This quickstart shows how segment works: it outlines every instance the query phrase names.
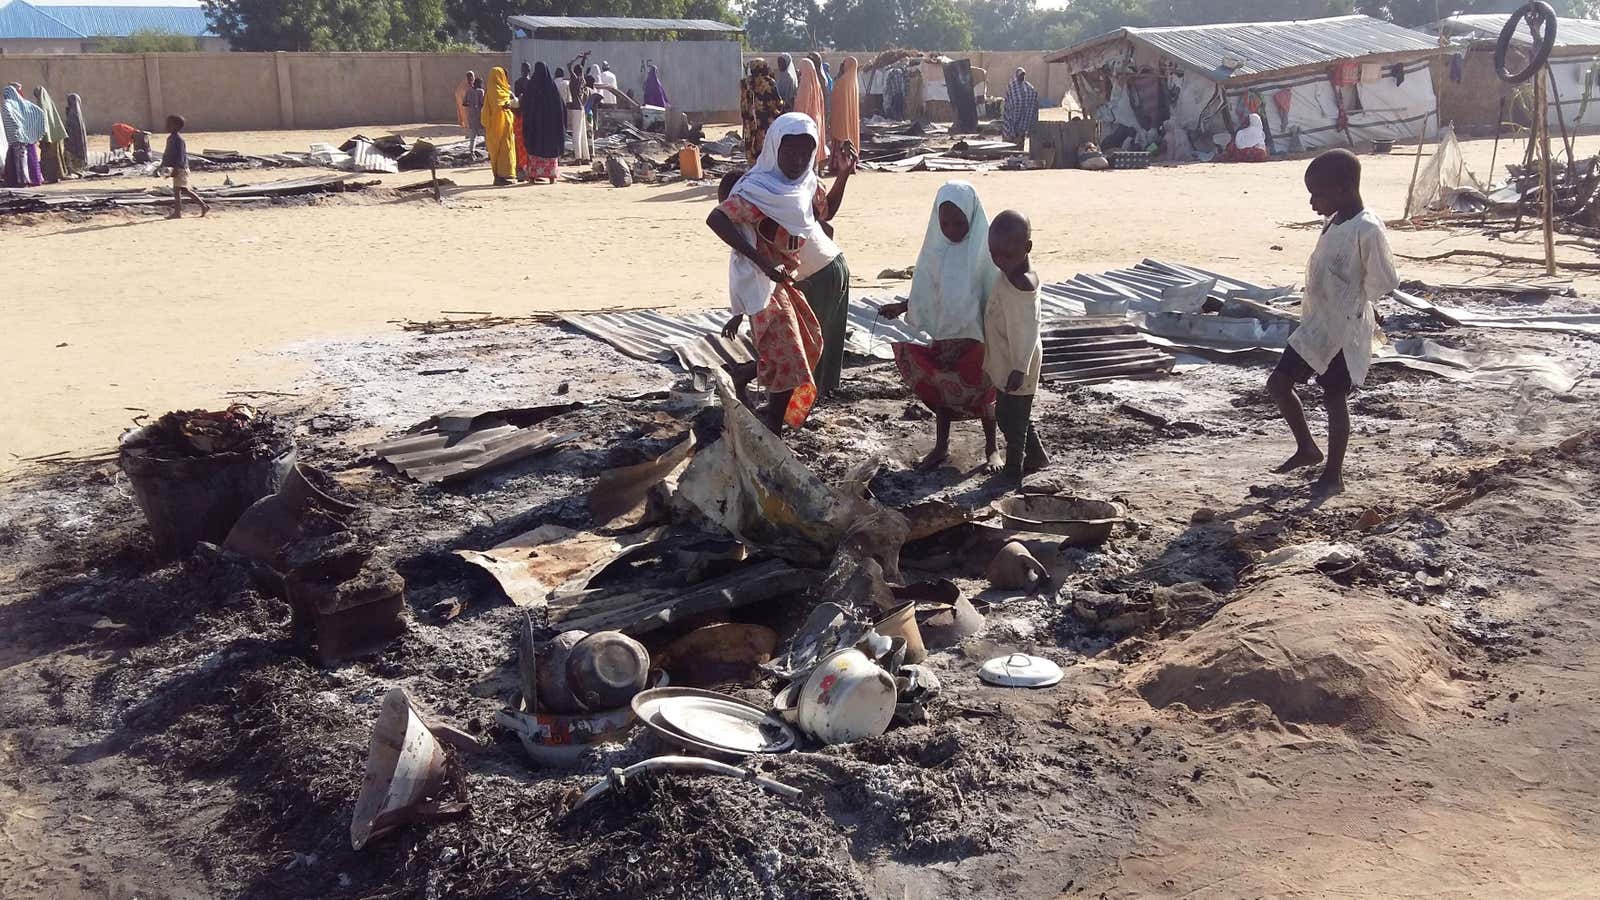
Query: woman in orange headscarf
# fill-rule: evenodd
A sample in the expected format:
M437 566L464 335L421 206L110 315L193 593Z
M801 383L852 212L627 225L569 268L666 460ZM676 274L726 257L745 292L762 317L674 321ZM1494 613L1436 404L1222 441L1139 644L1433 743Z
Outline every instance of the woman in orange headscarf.
M828 128L828 133L834 148L836 165L839 157L837 151L848 141L853 148L859 150L861 121L859 99L858 62L854 57L846 57L841 64L834 84Z
M518 104L513 96L505 69L501 67L491 69L486 87L481 121L484 127L486 146L489 154L495 185L502 186L514 184L515 170L515 144L513 132L513 110Z
M799 85L792 111L807 114L818 127L818 145L816 158L819 171L829 155L828 126L825 110L825 97L819 73L814 63L809 58L800 58L795 65L799 72Z

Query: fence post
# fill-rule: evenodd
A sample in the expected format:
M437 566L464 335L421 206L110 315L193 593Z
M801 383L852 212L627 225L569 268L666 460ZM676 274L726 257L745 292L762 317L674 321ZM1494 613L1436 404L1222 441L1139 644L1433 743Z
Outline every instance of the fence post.
M165 107L159 69L159 56L155 54L146 54L142 55L145 72L150 115L151 131L165 130L161 127L165 117Z
M289 69L289 62L287 54L283 51L274 51L277 81L280 121L280 127L285 130L292 130L296 127Z
M409 57L409 78L411 90L413 113L413 121L418 123L427 122L423 73L423 61L420 54L412 53Z

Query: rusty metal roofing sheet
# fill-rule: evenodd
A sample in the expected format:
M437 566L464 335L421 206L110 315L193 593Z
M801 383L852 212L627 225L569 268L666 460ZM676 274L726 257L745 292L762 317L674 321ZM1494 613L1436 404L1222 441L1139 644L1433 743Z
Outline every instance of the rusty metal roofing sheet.
M1453 16L1424 27L1418 30L1437 33L1441 30L1448 36L1463 36L1493 40L1497 38L1509 18L1509 14L1465 14ZM1555 45L1559 48L1600 46L1600 21L1574 18L1558 18ZM1526 46L1532 44L1525 26L1516 33L1515 43Z
M1102 45L1122 39L1143 43L1189 66L1222 77L1241 77L1376 56L1395 56L1405 60L1440 52L1435 38L1361 14L1311 20L1120 29L1050 55L1048 62L1061 62ZM1240 57L1244 63L1230 72L1222 67L1225 57Z
M508 17L508 21L513 27L531 31L541 29L596 29L619 30L660 31L666 30L677 31L740 33L745 30L740 26L707 19L668 19L612 17L580 17L558 16L517 15Z

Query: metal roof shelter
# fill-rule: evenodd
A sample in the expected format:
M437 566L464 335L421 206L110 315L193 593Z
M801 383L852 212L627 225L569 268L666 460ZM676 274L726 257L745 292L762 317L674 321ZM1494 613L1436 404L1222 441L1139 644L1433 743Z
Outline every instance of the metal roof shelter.
M1094 50L1118 41L1141 43L1190 67L1210 72L1223 79L1322 67L1336 61L1356 61L1379 55L1408 60L1423 58L1438 52L1437 42L1417 32L1360 14L1311 20L1119 29L1046 56L1049 63L1071 62ZM1238 66L1226 65L1240 59Z
M201 6L54 5L29 3L25 0L13 0L0 8L0 39L25 38L77 39L101 37L124 37L140 31L157 31L194 37L215 36Z
M581 17L519 15L509 17L508 22L514 27L530 32L547 29L588 30L677 31L723 33L741 33L745 30L739 26L713 20L699 19L668 19L613 17Z
M1308 20L1119 29L1046 56L1048 62L1066 64L1079 105L1105 123L1114 144L1141 147L1163 143L1168 159L1210 158L1218 135L1230 135L1242 128L1251 112L1262 115L1272 153L1311 150L1354 142L1418 137L1437 108L1427 60L1442 53L1435 38L1360 14Z
M1449 17L1419 29L1437 34L1441 32L1450 37L1464 37L1495 42L1509 17L1507 14L1464 14ZM1600 21L1574 18L1557 18L1556 50L1578 49L1600 49ZM1516 32L1513 42L1521 46L1529 46L1528 32L1525 26Z
M582 52L589 51L591 65L608 61L621 89L637 100L643 96L643 82L648 66L657 66L675 111L701 116L736 113L740 106L739 89L742 67L741 26L704 19L675 19L515 15L506 20L517 32L512 44L513 74L522 63L544 62L552 69L567 65ZM585 33L607 33L604 39L590 39ZM628 39L618 39L618 33L635 33Z

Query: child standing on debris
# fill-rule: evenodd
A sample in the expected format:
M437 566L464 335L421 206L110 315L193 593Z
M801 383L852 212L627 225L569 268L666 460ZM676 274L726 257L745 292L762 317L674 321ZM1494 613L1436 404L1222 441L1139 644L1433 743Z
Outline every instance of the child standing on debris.
M1328 220L1308 263L1301 320L1266 386L1296 438L1297 450L1277 471L1284 472L1321 462L1324 457L1312 437L1294 386L1315 376L1323 390L1329 425L1327 464L1314 489L1324 496L1343 491L1342 468L1350 432L1347 396L1366 379L1377 327L1373 303L1400 284L1381 219L1365 208L1360 193L1360 162L1354 154L1340 148L1321 154L1309 165L1304 177L1313 210Z
M907 386L936 416L935 446L918 465L918 470L935 471L947 461L952 422L981 418L985 435L985 463L991 470L1001 467L994 415L995 389L985 378L984 303L999 275L988 246L989 221L975 188L965 181L949 181L936 194L914 273L908 300L882 305L878 315L893 320L905 314L909 323L928 335L932 342L894 341L892 348L898 370Z
M1007 209L994 218L988 232L988 250L1000 274L988 296L984 312L985 374L998 390L994 416L1006 441L1004 475L1019 480L1024 473L1041 470L1050 461L1031 422L1031 410L1040 377L1042 359L1040 281L1031 268L1031 224L1023 214Z
M162 160L161 167L169 170L173 185L174 208L168 219L182 219L184 197L188 195L199 207L203 218L209 213L209 205L189 187L189 166L185 140L181 133L187 122L181 115L169 115L166 121L168 136Z

